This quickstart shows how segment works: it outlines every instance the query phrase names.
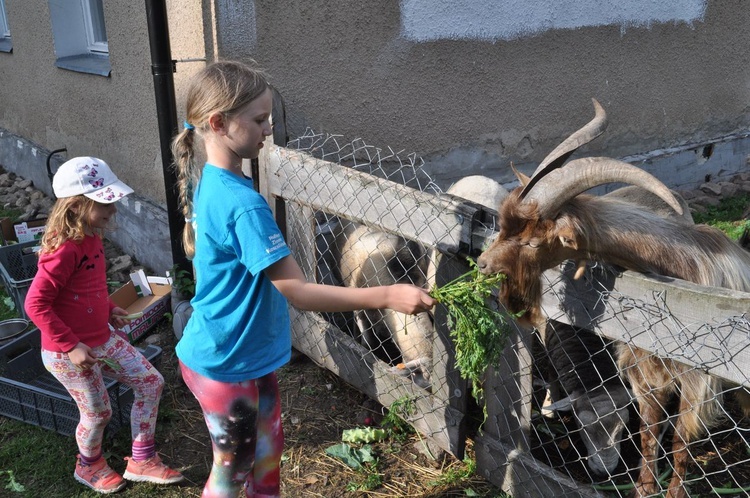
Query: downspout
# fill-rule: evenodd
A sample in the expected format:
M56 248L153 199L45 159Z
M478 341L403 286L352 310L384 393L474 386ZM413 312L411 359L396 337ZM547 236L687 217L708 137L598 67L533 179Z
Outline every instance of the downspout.
M179 207L176 173L172 167L173 158L171 150L171 139L177 132L177 116L173 74L176 70L176 62L171 59L171 51L166 4L166 0L145 0L154 84L160 144L170 238L173 262L178 271L186 271L192 276L192 266L187 258L182 245L182 234L185 222Z

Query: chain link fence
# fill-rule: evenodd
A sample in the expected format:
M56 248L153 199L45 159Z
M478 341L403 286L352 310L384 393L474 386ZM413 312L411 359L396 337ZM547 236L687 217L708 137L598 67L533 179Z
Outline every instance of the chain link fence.
M532 333L514 325L501 363L488 371L484 388L487 416L474 442L479 472L514 496L629 496L641 470L639 397L623 379L616 360L633 348L686 364L681 375L706 372L730 381L710 384L717 387L703 402L722 398L720 421L688 444L686 496L750 496L750 425L732 396L750 384L750 330L747 295L713 293L711 298L670 283L622 273L602 265L590 267L582 279L574 280L572 265L544 273L544 309L550 320L546 330ZM268 196L294 253L308 279L327 284L360 287L406 282L430 288L447 282L468 271L467 257L476 256L492 237L495 221L492 212L444 193L424 170L420 158L370 146L359 140L341 143L338 137L310 132L270 154L265 172ZM475 431L484 418L456 368L446 311L439 305L433 312L412 317L385 310L319 314L292 310L294 347L386 407L398 405L404 418L439 447L462 458L467 434ZM664 490L671 475L676 445L674 426L678 410L701 410L677 404L681 379L662 381L676 390L662 408L666 422L657 444L655 470ZM647 368L637 362L632 368Z
M750 496L750 422L738 404L738 397L746 397L750 379L746 367L750 351L750 322L748 315L750 296L661 279L639 279L631 285L619 282L621 272L605 265L591 266L581 280L573 280L574 265L567 263L558 274L547 272L547 315L563 335L567 333L565 323L581 324L584 328L575 330L575 347L567 348L562 341L550 340L548 327L547 348L541 359L547 361L547 381L559 379L573 386L585 385L584 416L570 411L549 419L541 409L533 424L536 445L531 451L550 465L583 482L607 482L594 487L618 496L626 496L632 491L642 467L641 413L652 396L664 421L655 444L655 472L661 489L665 490L674 471L681 445L687 443L686 476L682 486L689 496ZM586 448L589 435L583 425L588 425L588 432L613 435L612 442L619 445L620 458L604 469ZM675 429L684 423L677 415L697 413L700 425L694 438L684 441ZM643 387L638 389L625 383L615 372L624 373L628 368L637 370L635 377L643 379ZM577 357L585 340L592 353L583 361ZM606 346L605 354L597 353L590 343ZM586 327L596 330L612 339L603 338L587 331ZM710 423L713 407L718 411L714 424ZM614 368L613 359L620 359L620 369ZM634 391L625 396L622 391L632 387ZM626 365L623 360L633 357L633 363ZM569 362L554 357L564 356ZM612 416L619 409L620 417Z

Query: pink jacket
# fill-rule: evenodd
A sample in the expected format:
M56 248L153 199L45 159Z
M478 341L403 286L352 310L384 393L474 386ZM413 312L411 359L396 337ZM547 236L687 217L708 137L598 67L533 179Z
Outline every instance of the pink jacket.
M25 310L35 325L40 329L43 349L54 352L69 352L80 342L90 347L95 347L105 343L110 336L108 322L114 305L109 298L106 276L106 262L101 238L96 235L87 237L79 243L67 241L53 253L41 255L38 264L38 270L28 291L25 301Z

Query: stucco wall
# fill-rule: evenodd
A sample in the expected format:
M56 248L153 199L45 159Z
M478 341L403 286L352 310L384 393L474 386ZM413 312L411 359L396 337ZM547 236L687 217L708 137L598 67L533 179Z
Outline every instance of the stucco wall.
M67 147L67 153L55 155L51 162L53 171L67 158L82 155L94 155L105 159L122 179L135 189L136 194L118 205L118 229L108 236L122 249L159 274L173 266L165 208L164 180L145 6L143 2L104 2L104 9L112 69L110 78L55 68L55 52L47 0L5 0L13 45L13 53L0 53L0 165L34 182L34 186L52 195L46 169L46 159L51 150ZM210 35L204 39L204 20L201 3L172 1L167 2L173 59L204 59L206 47L212 48ZM179 72L174 75L177 99L183 101L187 80L206 63L200 61L177 62Z
M266 67L285 99L292 135L309 126L318 131L336 133L374 145L418 153L446 181L477 171L507 170L508 162L531 169L557 142L592 117L591 97L596 97L607 109L611 123L607 133L587 149L618 157L715 138L746 130L750 121L750 51L746 50L750 31L750 4L739 0L623 2L424 0L357 2L345 1L274 0L256 2L253 17L224 19L218 30L229 40L255 29L254 46L225 45L224 55L239 58L253 57Z
M13 44L13 53L0 53L0 127L27 139L45 149L68 148L68 157L92 155L104 158L139 194L164 205L164 187L146 14L143 2L106 2L104 12L110 50L111 76L107 77L64 70L55 67L54 43L47 0L6 0L6 8ZM180 5L170 9L170 30L174 58L204 57L203 28L200 7L189 9L180 2L167 2ZM185 63L178 78L187 78L203 64ZM19 165L5 165L15 170Z
M310 128L373 145L422 156L434 179L444 188L462 176L483 172L507 184L513 179L508 167L511 161L527 173L563 138L592 118L591 97L604 104L611 120L607 133L585 148L585 153L634 158L671 186L693 186L707 174L727 174L745 168L750 146L750 50L750 3L739 0L634 0L628 3L615 0L386 0L363 2L344 0L260 0L183 2L168 0L172 59L254 58L267 69L285 101L291 138ZM13 39L13 54L0 53L0 163L48 190L44 161L47 151L66 146L69 156L89 154L105 158L136 191L156 219L166 203L144 2L104 2L112 72L109 78L57 69L47 0L6 0L6 11ZM163 216L157 230L113 235L143 262L160 271L170 264ZM178 62L174 77L180 121L188 82L204 62ZM134 202L121 207L123 219L134 231L143 215ZM713 157L702 157L705 142L715 143Z

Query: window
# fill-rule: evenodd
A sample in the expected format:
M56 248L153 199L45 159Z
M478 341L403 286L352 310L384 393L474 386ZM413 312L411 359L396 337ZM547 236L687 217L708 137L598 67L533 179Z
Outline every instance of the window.
M102 0L82 0L82 6L86 28L87 38L89 50L94 53L108 53L108 45L105 27Z
M48 0L52 25L57 67L68 70L109 76L111 69L105 23L103 0Z
M12 46L9 26L8 24L5 6L5 0L0 0L0 52L11 52Z

